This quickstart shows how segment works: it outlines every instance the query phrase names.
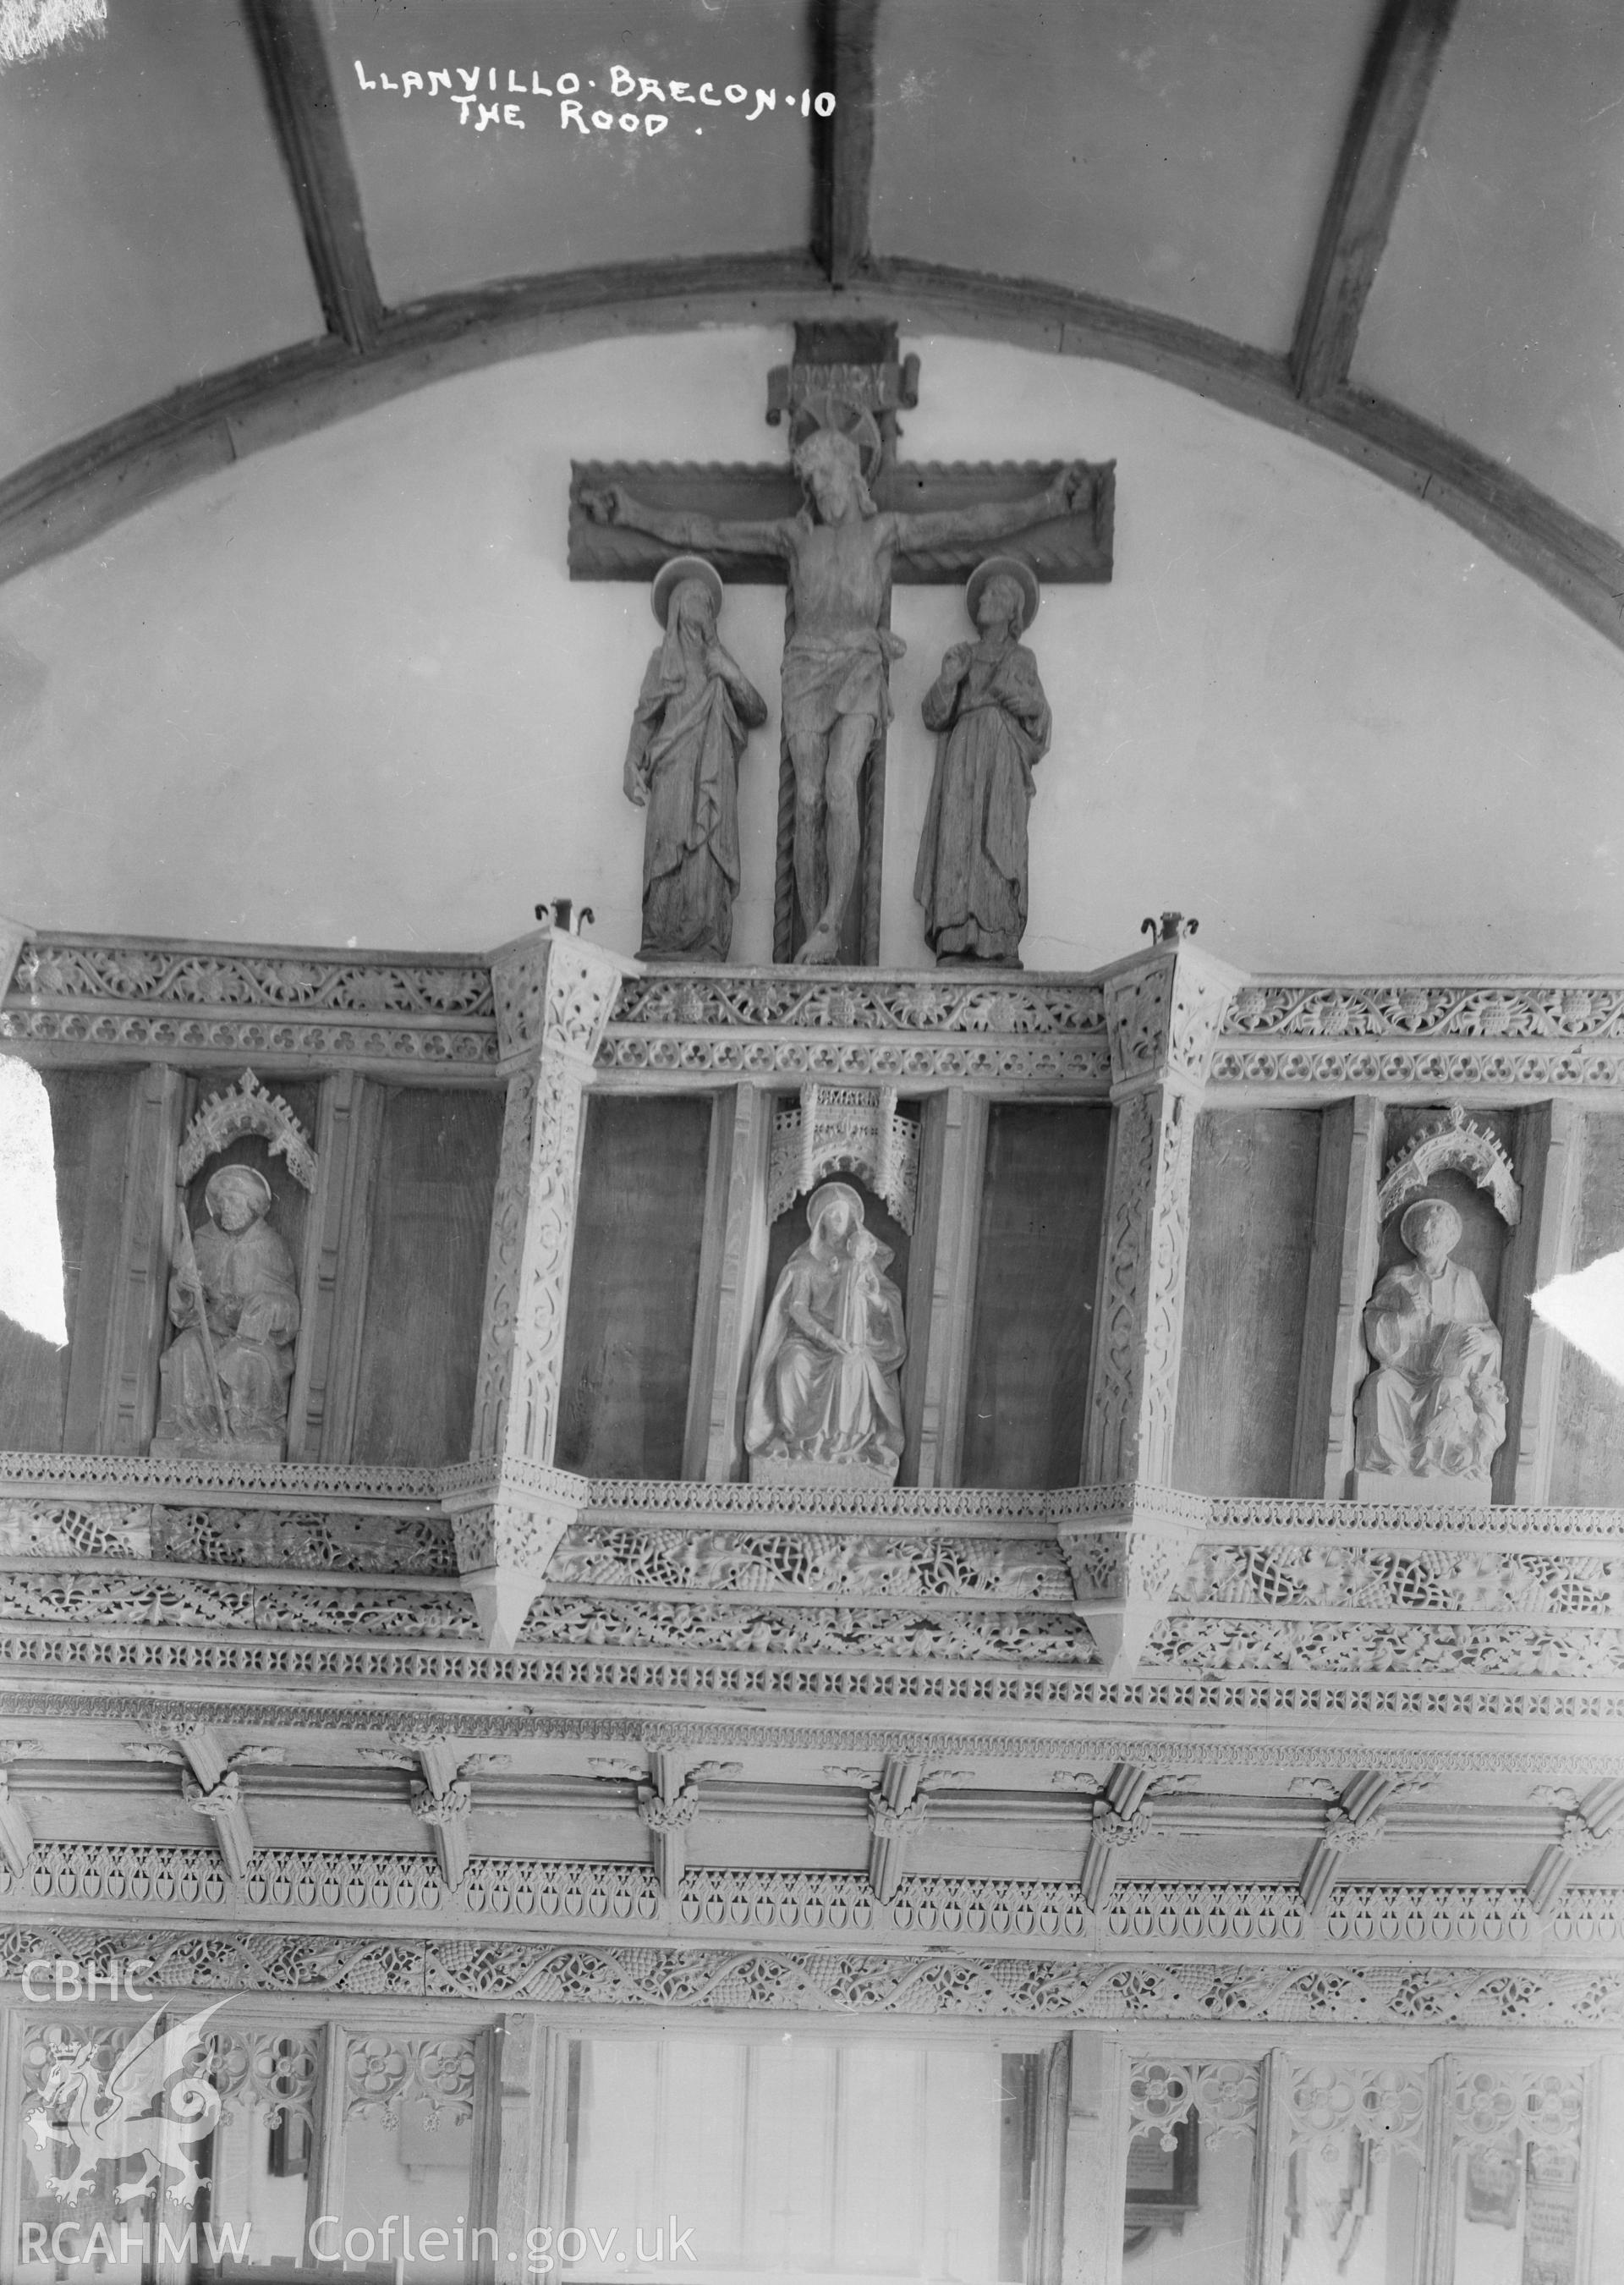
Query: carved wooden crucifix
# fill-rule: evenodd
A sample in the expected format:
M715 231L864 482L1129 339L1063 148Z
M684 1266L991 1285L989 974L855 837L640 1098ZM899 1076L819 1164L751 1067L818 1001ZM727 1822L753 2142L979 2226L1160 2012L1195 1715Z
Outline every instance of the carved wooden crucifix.
M874 965L878 962L888 660L901 649L889 632L890 584L960 584L994 546L1011 544L1045 580L1067 584L1110 578L1115 463L910 464L894 459L898 412L916 403L918 359L899 364L894 324L798 324L793 363L769 376L768 422L789 416L792 452L822 429L851 442L792 465L572 464L569 557L571 577L649 580L678 548L708 556L725 579L747 584L786 583L788 596L773 958Z

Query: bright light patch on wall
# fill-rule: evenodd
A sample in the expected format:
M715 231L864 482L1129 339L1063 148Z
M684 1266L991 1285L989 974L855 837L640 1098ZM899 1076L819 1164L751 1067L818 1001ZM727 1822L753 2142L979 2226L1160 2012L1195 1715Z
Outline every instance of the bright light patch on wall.
M1534 1311L1616 1380L1624 1382L1624 1250L1601 1257L1581 1271L1561 1276L1531 1297Z
M24 1328L61 1347L67 1344L62 1252L57 1207L53 1143L49 1097L37 1071L13 1056L0 1056L0 1310Z
M106 0L0 0L0 69L89 34L98 35L106 29Z

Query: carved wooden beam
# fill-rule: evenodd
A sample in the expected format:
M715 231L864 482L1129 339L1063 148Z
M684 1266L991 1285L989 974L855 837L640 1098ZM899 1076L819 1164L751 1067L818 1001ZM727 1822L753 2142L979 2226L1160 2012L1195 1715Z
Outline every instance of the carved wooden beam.
M843 287L868 257L875 112L874 45L879 0L823 0L816 27L818 85L834 93L836 108L829 120L814 123L813 160L819 211L815 249L835 287Z
M1299 395L1317 399L1346 379L1363 310L1391 227L1409 161L1458 0L1387 0L1368 53L1321 228L1290 357L1291 380Z
M803 506L802 488L788 464L590 463L572 463L569 527L569 561L571 578L650 581L672 552L668 545L628 525L597 523L583 506L583 495L619 484L642 503L672 514L700 511L720 521L768 522L793 516ZM987 463L890 463L877 475L871 489L879 507L913 514L1020 500L1044 491L1066 466L1058 461ZM1070 514L1029 527L1010 540L1047 585L1110 581L1113 564L1115 463L1084 463L1089 481ZM926 554L898 547L892 574L895 585L958 583L986 553L985 541L945 544ZM730 585L783 585L786 569L781 556L712 548L708 556Z
M275 129L294 193L319 298L329 329L356 352L364 353L377 341L384 314L366 240L359 194L349 153L325 46L312 0L246 0L246 13Z

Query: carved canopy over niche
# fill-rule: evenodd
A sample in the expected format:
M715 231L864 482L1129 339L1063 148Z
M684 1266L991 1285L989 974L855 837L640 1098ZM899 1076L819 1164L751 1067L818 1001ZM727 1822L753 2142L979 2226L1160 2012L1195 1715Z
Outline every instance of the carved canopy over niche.
M196 1174L207 1159L247 1132L266 1138L271 1154L283 1156L294 1177L309 1191L314 1187L318 1166L317 1156L296 1117L282 1097L271 1095L250 1069L246 1069L239 1081L227 1091L209 1097L195 1114L182 1142L177 1158L177 1175L184 1183Z
M781 1110L774 1118L768 1182L768 1220L774 1222L797 1197L812 1190L820 1181L841 1173L857 1174L888 1207L903 1230L912 1236L916 1209L919 1149L919 1122L898 1112L896 1089L834 1087L809 1081L802 1089L799 1105Z
M1378 1193L1378 1208L1383 1220L1423 1194L1434 1174L1448 1167L1470 1174L1479 1189L1489 1190L1495 1208L1508 1226L1516 1227L1521 1213L1521 1192L1504 1150L1493 1134L1467 1117L1463 1104L1451 1103L1446 1118L1421 1128L1389 1165Z

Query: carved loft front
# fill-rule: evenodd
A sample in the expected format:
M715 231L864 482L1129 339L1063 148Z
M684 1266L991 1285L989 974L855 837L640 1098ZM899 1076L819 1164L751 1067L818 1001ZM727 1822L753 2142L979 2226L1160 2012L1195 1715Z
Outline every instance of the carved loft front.
M0 1948L8 1980L35 1961L148 1960L166 2007L222 2000L200 2032L218 2097L215 2212L253 2211L288 2260L323 2213L351 2217L370 2135L485 2235L468 2274L519 2279L530 2232L574 2226L624 2105L677 2148L685 2109L735 2100L717 2043L788 2018L821 2073L830 2148L877 2131L861 2108L853 2025L893 2018L911 2076L883 2098L925 2211L984 2163L928 2124L985 2088L1024 2120L1023 2220L988 2274L1107 2280L1230 2200L1248 2278L1383 2234L1461 2285L1475 2231L1589 2243L1624 2020L1624 1416L1606 1384L1530 1309L1529 1296L1624 1240L1624 985L1248 978L1170 928L1093 976L642 966L545 927L482 960L192 946L20 934L0 1033L49 1097L69 1339L62 1350L14 1328L0 1402ZM50 2009L16 2009L9 2152L29 2103L66 2101ZM780 2098L766 2062L740 2062L738 2149L765 2151ZM767 2176L746 2155L727 2222L739 2259L774 2225ZM106 2072L144 2019L113 2007L87 2067ZM0 2202L55 2214L14 2155Z

